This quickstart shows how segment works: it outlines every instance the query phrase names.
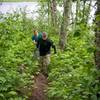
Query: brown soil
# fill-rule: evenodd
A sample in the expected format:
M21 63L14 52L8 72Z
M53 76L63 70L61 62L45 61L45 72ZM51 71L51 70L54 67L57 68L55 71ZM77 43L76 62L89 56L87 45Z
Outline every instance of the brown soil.
M47 100L46 92L47 84L48 84L47 79L43 74L39 73L36 77L35 75L34 82L35 80L34 86L35 84L35 87L32 93L32 95L29 100Z

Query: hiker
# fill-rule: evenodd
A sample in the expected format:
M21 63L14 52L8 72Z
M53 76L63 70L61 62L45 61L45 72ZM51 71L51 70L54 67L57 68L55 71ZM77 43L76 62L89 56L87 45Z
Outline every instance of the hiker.
M36 46L34 50L33 57L33 58L37 58L37 60L39 56L39 52L37 47L37 43L38 39L42 38L41 32L38 33L37 30L33 30L32 40L34 45Z
M40 69L41 73L42 73L46 76L48 76L48 72L47 68L50 63L50 54L51 50L50 52L51 46L54 50L54 53L56 53L56 48L53 42L49 39L48 38L47 33L45 32L42 33L42 38L38 40L37 44L37 48L39 48L39 53L40 57L39 61L40 65Z

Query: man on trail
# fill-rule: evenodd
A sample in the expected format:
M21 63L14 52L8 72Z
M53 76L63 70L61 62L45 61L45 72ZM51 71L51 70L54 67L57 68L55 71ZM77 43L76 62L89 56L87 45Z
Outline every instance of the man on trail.
M49 39L48 40L47 33L43 32L42 34L42 38L38 40L37 44L37 48L39 48L40 62L40 69L41 73L42 73L46 76L48 76L48 72L47 68L50 62L50 52L51 46L54 50L54 53L56 53L56 48L52 41Z
M41 38L42 38L41 32L38 33L37 30L34 30L33 32L32 39L34 46L35 44L35 49L33 55L34 58L38 58L39 56L39 52L37 46L37 41Z

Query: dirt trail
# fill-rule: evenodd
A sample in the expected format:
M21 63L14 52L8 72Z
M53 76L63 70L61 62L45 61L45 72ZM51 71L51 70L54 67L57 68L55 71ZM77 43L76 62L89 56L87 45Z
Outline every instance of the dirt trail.
M47 95L46 97L45 91L47 87L48 81L47 83L47 79L43 74L39 73L37 76L36 75L34 79L35 83L35 87L32 93L32 95L29 100L47 100Z

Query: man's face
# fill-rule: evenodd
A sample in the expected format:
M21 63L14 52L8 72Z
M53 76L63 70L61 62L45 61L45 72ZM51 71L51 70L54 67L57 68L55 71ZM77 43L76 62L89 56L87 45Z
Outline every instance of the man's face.
M37 31L33 31L33 34L36 35L39 33Z
M46 34L45 36L44 34L42 37L43 40L46 40L47 38Z

